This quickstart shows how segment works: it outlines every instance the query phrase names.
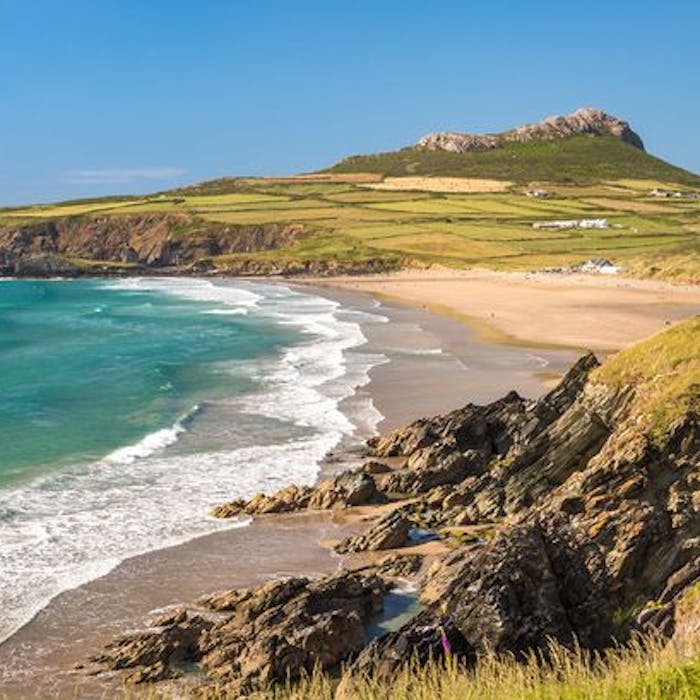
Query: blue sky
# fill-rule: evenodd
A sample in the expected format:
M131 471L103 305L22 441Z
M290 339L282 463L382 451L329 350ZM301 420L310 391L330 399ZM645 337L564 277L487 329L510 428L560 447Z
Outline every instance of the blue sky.
M126 192L146 192L226 174L277 174L315 170L348 154L393 149L410 143L431 130L496 131L582 106L595 106L629 119L652 153L692 170L700 171L700 140L698 136L700 53L697 47L700 7L698 0L588 2L431 0L296 0L0 0L0 205Z

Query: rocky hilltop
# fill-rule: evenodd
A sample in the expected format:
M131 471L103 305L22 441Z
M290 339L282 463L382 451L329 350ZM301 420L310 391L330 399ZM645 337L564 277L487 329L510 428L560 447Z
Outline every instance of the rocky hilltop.
M539 141L551 141L580 135L603 136L611 136L644 151L644 146L640 137L631 128L628 122L600 110L591 108L583 108L565 116L555 116L549 117L540 122L519 127L505 132L493 134L475 134L452 132L431 133L420 139L417 144L418 148L432 151L437 150L460 153L491 150L508 143L523 143Z
M216 517L275 517L275 513L309 510L361 511L366 530L334 544L343 556L346 570L322 579L288 578L251 589L224 591L153 621L149 629L117 639L93 659L92 671L126 669L137 682L178 676L183 661L200 665L202 685L242 695L316 667L332 670L345 663L351 670L388 678L411 658L424 662L443 655L447 639L453 654L469 664L487 651L524 657L533 652L546 654L551 642L597 650L628 641L636 633L652 633L670 640L697 628L698 620L682 619L683 601L700 585L700 317L694 318L613 357L603 366L590 354L579 359L556 389L538 400L526 400L514 392L486 406L469 404L444 415L426 418L369 441L365 463L311 488L289 487L277 493L225 504L214 510ZM398 630L371 640L366 626L381 608L397 577L416 581L423 609ZM437 548L428 559L419 544L429 537ZM368 557L358 569L357 556Z

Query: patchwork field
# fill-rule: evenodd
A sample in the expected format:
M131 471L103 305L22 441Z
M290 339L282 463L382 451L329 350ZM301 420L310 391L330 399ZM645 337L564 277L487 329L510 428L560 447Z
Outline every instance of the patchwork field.
M480 266L501 269L530 270L575 264L597 257L606 258L637 275L700 280L700 197L700 187L688 184L629 178L581 184L542 182L527 185L504 181L427 177L387 178L365 173L334 173L285 178L225 179L146 197L125 197L0 210L0 226L19 226L57 217L122 217L127 215L181 212L190 216L195 225L181 229L184 236L191 229L201 233L209 222L238 226L260 226L268 224L303 224L303 233L286 247L211 258L215 265L226 268L235 258L285 261L382 259L406 266L441 264L456 267ZM603 229L535 229L534 222L605 217L611 226ZM682 198L651 196L654 189L678 190L686 194ZM548 192L540 199L525 194L534 188Z

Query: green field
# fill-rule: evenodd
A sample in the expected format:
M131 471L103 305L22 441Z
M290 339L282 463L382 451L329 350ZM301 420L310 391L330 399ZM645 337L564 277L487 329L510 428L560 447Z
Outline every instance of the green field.
M322 174L285 178L226 178L151 196L78 201L39 206L0 209L0 225L16 227L58 217L111 217L180 212L190 217L191 223L178 227L178 235L206 231L207 225L262 226L269 224L302 224L304 233L284 248L210 258L214 265L225 270L238 260L274 261L281 264L309 261L385 260L389 266L440 264L463 268L477 266L499 269L530 270L580 263L594 257L606 257L635 275L700 280L700 199L652 197L651 190L658 187L700 193L700 178L612 139L578 137L564 141L511 146L484 153L455 154L407 150L347 160ZM419 172L423 175L504 178L503 192L429 192L416 189L402 191L375 189L385 176ZM533 228L533 223L547 220L606 217L612 226L606 229L545 230ZM551 194L545 199L527 198L524 179Z

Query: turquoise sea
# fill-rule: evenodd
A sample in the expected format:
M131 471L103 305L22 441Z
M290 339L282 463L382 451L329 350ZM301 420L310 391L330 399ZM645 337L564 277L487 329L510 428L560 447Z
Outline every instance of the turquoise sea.
M0 608L0 639L9 635L58 593L103 574L127 557L240 523L215 521L206 512L215 503L296 482L313 482L323 456L347 436L372 427L380 417L369 403L341 411L341 403L368 381L368 370L384 358L361 352L365 341L360 324L385 321L378 315L341 309L334 301L273 284L212 282L198 279L133 279L109 281L0 281Z

